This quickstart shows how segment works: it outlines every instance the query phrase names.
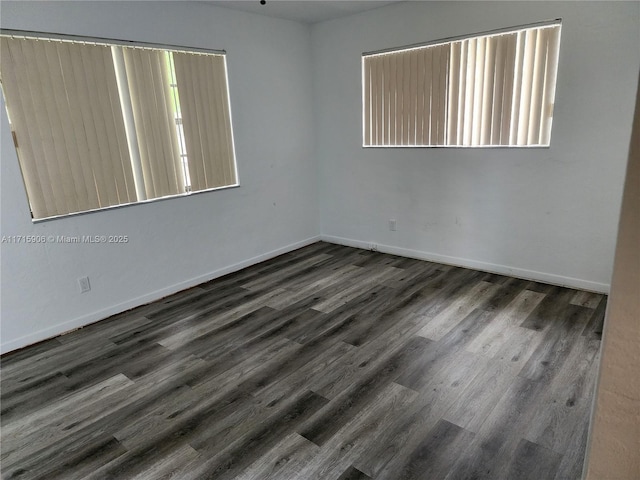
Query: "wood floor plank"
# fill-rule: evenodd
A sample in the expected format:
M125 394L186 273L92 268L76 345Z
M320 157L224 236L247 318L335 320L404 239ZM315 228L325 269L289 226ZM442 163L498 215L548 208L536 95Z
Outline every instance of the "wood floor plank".
M380 433L374 442L367 444L354 464L361 470L376 479L389 463L403 461L412 452L425 436L435 425L447 409L441 402L431 403L415 402L396 416L385 431Z
M293 280L307 272L306 268L321 265L324 260L331 259L331 256L324 253L321 253L305 260L299 261L279 269L272 273L267 274L263 274L258 278L242 285L242 287L248 290L261 290L265 288L271 288L276 285L279 288L286 286L286 282Z
M33 361L17 367L9 366L5 375L3 359L2 364L2 377L0 381L2 398L5 400L17 390L27 392L30 388L23 388L28 384L39 381L49 376L55 375L68 366L91 360L96 356L116 349L117 345L105 339L96 339L89 336L83 341L78 340L68 344L58 346L43 353L34 355Z
M517 335L521 332L514 331L522 321L522 318L527 318L545 296L545 295L527 290L522 290L516 297L497 314L489 325L472 340L466 347L468 351L494 356L500 347L509 341L511 334Z
M473 336L476 331L482 330L491 319L493 314L489 312L485 312L476 310L460 320L440 342L432 342L420 358L413 364L409 366L397 381L401 384L418 391L423 390L430 381L441 369L445 368L452 362L465 359L465 354L458 353Z
M584 418L590 414L591 404L588 393L595 388L597 369L591 368L598 357L599 349L599 342L594 339L579 337L562 369L550 383L546 396L540 401L530 427L524 437L529 440L556 452L565 453L567 447L571 442L571 437L574 433L572 429L578 423L580 418Z
M286 437L253 463L243 472L238 476L238 480L275 480L301 478L300 474L305 465L314 457L318 454L320 448L316 445L298 434L294 432Z
M515 478L525 480L529 480L550 479L554 477L561 461L562 455L536 444L523 439L518 446L513 458L507 474L507 478Z
M296 282L295 285L287 285L279 295L265 302L265 305L275 309L281 309L287 306L312 296L325 289L330 289L336 285L346 282L360 274L362 269L351 265L346 265L328 274L323 271L324 275L304 287L302 282Z
M605 296L600 302L594 311L594 312L584 330L582 335L587 335L596 337L598 339L602 339L602 335L604 324L605 312L606 314L607 299Z
M561 369L571 350L574 343L585 327L591 315L591 309L579 306L569 305L562 311L554 329L548 330L539 346L524 366L520 374L531 379L541 381L550 381L555 374Z
M540 303L522 323L520 326L537 331L545 330L549 326L554 324L558 319L563 317L563 313L572 298L575 294L575 291L569 289L558 287L553 287L548 289L543 300Z
M372 478L362 472L356 468L351 465L348 469L343 472L337 480L364 480Z
M595 309L599 304L604 297L604 295L591 292L581 291L577 291L570 301L571 304L585 307Z
M298 369L260 389L255 390L253 394L269 401L273 401L279 399L293 391L297 391L306 387L330 400L334 398L335 394L328 393L317 385L324 385L325 381L316 380L325 377L328 371L337 371L344 370L345 358L350 358L350 353L357 349L351 345L341 342L337 342L329 347L305 365ZM340 388L341 393L345 388Z
M366 278L361 278L358 282L354 282L351 286L341 288L333 295L326 295L324 290L318 293L328 298L327 299L313 306L314 309L325 313L330 313L339 307L344 305L364 292L374 285L393 275L398 270L394 267L381 267L368 274Z
M584 459L586 450L589 430L589 426L588 422L580 422L575 426L576 428L570 436L570 441L566 446L566 450L558 467L554 480L558 480L581 479L583 470Z
M303 480L427 478L453 480L578 479L582 468L607 298L601 295L452 266L318 242L3 357L0 364L1 478L42 479L290 479Z
M538 400L544 396L546 387L544 383L534 381L521 377L517 377L482 424L474 439L453 466L446 478L455 479L461 478L494 479L510 478L507 473L522 437L533 415Z
M61 397L47 404L45 408L40 409L13 422L8 421L2 423L3 454L11 451L15 439L21 437L23 433L28 433L33 430L41 430L51 428L52 423L60 422L64 417L77 413L78 405L86 406L100 400L104 396L109 395L135 383L121 373L112 377L92 386L66 396Z
M418 335L435 340L439 340L458 324L455 320L459 321L464 318L489 298L494 295L498 287L487 282L479 282L470 290L469 294L457 300L429 321L418 334Z
M236 441L194 470L180 472L181 478L188 479L210 479L223 480L233 478L238 475L255 461L272 448L283 437L292 433L297 425L313 414L326 403L325 399L311 392L307 392L291 403L282 411L269 420L262 422L258 428Z
M391 383L368 401L358 414L341 426L338 432L325 443L314 458L309 461L300 474L300 478L305 478L321 480L327 478L337 478L346 471L351 471L353 467L365 474L367 474L356 462L371 443L375 443L376 439L381 435L395 422L396 418L413 405L417 397L416 393L399 385Z
M127 385L114 391L107 389L102 391L103 395L91 402L84 402L77 405L73 411L63 416L52 418L46 428L21 430L20 435L13 438L8 443L3 437L3 464L13 463L22 457L27 459L40 449L48 449L59 443L63 445L77 436L91 435L93 431L114 431L138 418L151 407L169 401L185 387L182 383L175 383L176 377L180 377L189 363L183 365L174 365L156 372L145 379L141 379L133 385ZM158 383L158 379L162 379L163 383Z
M311 381L310 385L312 389L327 398L332 399L341 394L360 380L369 376L401 348L405 347L411 343L421 343L425 345L432 343L427 339L421 339L414 337L415 331L420 328L416 318L408 318L403 322L398 322L392 329L388 330L386 335L382 335L369 344L366 349L354 347L336 362L331 369ZM403 368L410 368L410 364L406 364Z
M476 433L501 399L506 391L515 379L514 369L507 362L494 362L489 359L476 357L475 361L482 366L478 373L452 402L443 418L469 431Z
M444 420L440 420L403 462L391 462L376 478L394 480L417 480L427 478L444 478L448 473L450 466L458 457L460 452L473 439L474 434Z
M171 451L166 455L136 475L132 477L135 480L164 479L177 478L176 473L187 465L193 464L200 460L200 454L189 445L184 445Z
M404 366L411 363L412 359L420 357L425 342L418 340L408 344L373 371L369 375L329 403L323 410L306 424L299 433L306 438L320 446L339 430L343 424L358 413L362 407L368 403L371 397L376 395L385 387L395 380Z
M17 469L7 465L3 465L3 469L9 472L6 478L72 479L81 479L86 478L102 465L126 453L124 447L114 438L110 435L101 433L97 431L93 431L81 436L71 438L67 437L64 441L40 450L23 461ZM58 452L63 447L66 456L60 458Z

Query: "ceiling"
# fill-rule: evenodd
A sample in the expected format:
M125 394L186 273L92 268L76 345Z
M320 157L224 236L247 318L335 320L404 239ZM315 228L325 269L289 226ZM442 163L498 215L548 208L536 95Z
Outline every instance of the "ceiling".
M392 1L375 0L371 1L351 1L337 0L329 1L307 0L266 0L266 5L261 5L259 0L222 0L218 1L206 1L205 3L217 6L250 12L310 24L345 16L384 6L393 3L398 3L398 0Z

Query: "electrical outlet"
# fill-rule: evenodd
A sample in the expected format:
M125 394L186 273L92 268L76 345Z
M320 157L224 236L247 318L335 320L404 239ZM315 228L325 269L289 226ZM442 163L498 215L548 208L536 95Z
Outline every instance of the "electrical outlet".
M379 251L378 250L378 245L375 243L370 243L369 247L370 251L375 252Z
M396 220L394 219L390 219L389 222L389 230L392 231L396 231Z
M85 293L90 291L91 289L89 278L90 277L82 277L78 279L79 289L80 287L80 293Z

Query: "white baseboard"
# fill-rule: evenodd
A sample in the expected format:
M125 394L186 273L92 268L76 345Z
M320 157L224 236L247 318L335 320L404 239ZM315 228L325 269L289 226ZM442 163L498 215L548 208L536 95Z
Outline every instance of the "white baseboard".
M462 267L499 274L556 285L600 293L608 294L610 285L586 280L502 265L467 259L408 249L393 246L376 244L378 251L395 255ZM327 235L321 235L320 239L326 242L370 250L371 243L357 240Z
M216 270L207 274L192 278L129 300L113 306L58 324L0 344L0 355L59 335L66 332L79 328L139 306L147 304L178 292L198 285L222 276L242 269L311 244L321 240L318 235L254 257Z

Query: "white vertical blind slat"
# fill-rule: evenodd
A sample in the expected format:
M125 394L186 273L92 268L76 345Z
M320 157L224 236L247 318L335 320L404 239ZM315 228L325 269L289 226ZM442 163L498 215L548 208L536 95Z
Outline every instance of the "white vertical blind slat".
M375 122L375 129L376 145L384 145L384 142L382 138L382 91L383 86L382 75L383 61L381 57L377 57L375 64L376 67L375 72L376 81L375 98L376 113Z
M419 51L416 51L416 73L417 77L416 88L416 136L415 141L416 145L425 145L424 127L425 111L425 60L423 52Z
M506 46L504 68L504 86L502 96L502 109L500 114L501 130L499 133L499 145L508 145L512 118L514 78L514 73L516 58L516 47L518 34L509 34L506 39Z
M443 145L446 143L447 115L447 104L448 92L447 88L449 67L449 46L439 46L440 54L440 72L437 78L439 85L439 102L438 135L438 145Z
M213 177L211 184L217 187L227 185L234 183L231 178L232 156L233 152L230 148L231 138L231 128L225 113L228 113L227 103L226 82L226 76L223 56L209 57L210 62L201 62L201 73L204 78L210 77L208 84L209 98L210 104L214 108L208 109L207 116L215 124L216 135L218 139L217 146L214 147L217 155L216 160L213 164L213 170L218 172L218 178Z
M168 151L166 158L172 159L166 163L168 185L168 191L171 195L175 190L179 193L184 192L185 183L183 170L180 158L180 150L173 102L171 92L168 58L164 51L157 50L156 61L152 64L153 69L152 71L154 78L160 80L156 85L155 92L158 99L157 103L160 114L159 119L158 129L161 135L167 132L171 132L164 138L167 142L164 146Z
M232 171L233 167L232 162L227 160L233 158L233 150L230 145L231 139L231 131L225 112L228 113L228 109L224 105L227 98L226 85L226 71L224 61L224 57L215 57L215 68L214 68L216 83L210 94L217 96L217 107L215 112L215 116L217 120L220 138L221 139L220 150L222 158L228 161L221 161L222 179L220 186L230 185L236 183ZM228 127L229 135L226 134Z
M215 72L222 69L222 65L217 62L218 59L212 58L214 65L208 65L202 61L196 64L199 79L205 81L200 86L204 93L203 99L210 107L203 110L204 124L211 126L207 144L208 150L214 161L205 163L206 184L214 187L218 187L226 184L225 171L225 163L223 159L226 148L224 144L224 140L225 136L222 111L223 106L220 101L218 85L219 81Z
M136 85L132 98L134 102L139 100L140 104L139 112L149 134L145 138L149 151L154 155L141 161L148 162L153 178L154 197L160 197L171 194L170 189L169 168L166 161L165 155L171 151L163 142L163 137L171 133L162 128L167 124L162 114L161 99L157 93L163 81L157 77L154 67L158 60L154 52L135 49L135 58L139 66L143 84ZM149 194L147 198L153 198ZM127 54L125 49L125 59Z
M448 133L447 144L452 145L457 145L458 141L458 121L459 117L458 106L459 98L460 76L460 68L461 42L455 42L451 45L449 73L449 94L448 103L449 105L447 131Z
M96 59L98 52L94 50L102 47L94 47L92 48L79 48L79 59L81 59L82 65L79 73L85 76L87 88L87 97L82 100L87 102L88 109L93 126L92 139L88 144L94 147L92 150L95 155L93 165L93 175L100 194L100 200L101 206L116 205L118 201L117 189L112 181L114 177L113 166L110 160L112 156L109 146L109 141L107 133L107 125L105 120L101 80L104 72L96 71Z
M114 82L107 82L105 92L108 102L109 109L107 113L111 130L110 138L111 136L115 142L114 151L118 152L115 157L114 168L116 172L117 189L119 193L119 197L120 203L127 203L136 201L137 196L132 164L130 158L123 113L117 80ZM112 53L110 47L106 47L101 56L103 70L108 78L116 78L116 74Z
M11 126L17 136L18 142L17 150L23 176L34 218L42 218L50 215L48 210L47 199L51 193L47 191L48 183L48 176L45 166L40 164L37 160L40 156L40 146L37 140L37 132L32 133L28 127L31 116L32 100L28 87L28 78L27 65L24 59L21 42L17 41L11 41L4 37L0 37L2 69L2 81L7 107L10 113Z
M458 97L457 120L457 140L455 145L459 146L464 144L464 129L466 100L466 83L467 77L466 73L467 65L468 45L468 41L459 42L461 52L460 57L459 74Z
M485 63L485 45L486 39L482 37L477 39L476 46L475 68L474 79L473 114L472 119L472 145L476 146L480 145L482 120L483 95L484 91L483 90Z
M135 133L137 137L140 153L140 160L143 172L144 185L147 198L155 198L159 196L156 192L156 188L154 182L154 170L148 159L151 158L156 158L155 142L149 142L148 139L153 133L151 130L144 114L143 107L144 102L138 92L138 85L144 85L145 81L143 76L141 60L138 56L138 52L134 49L127 50L123 49L123 56L125 60L125 66L128 85L130 90L135 127Z
M181 162L179 154L177 134L169 90L169 79L164 51L129 47L124 47L123 52L131 98L136 131L137 133L146 192L149 199L178 194L185 191Z
M439 136L438 133L439 125L441 114L441 95L439 77L441 73L440 66L440 61L441 51L437 48L431 49L431 70L432 74L430 79L431 87L431 118L430 124L431 128L430 135L430 145L438 145Z
M544 84L545 85L542 104L542 116L540 140L540 144L550 144L550 138L553 114L556 86L558 59L560 36L560 27L554 27L549 29L548 36L549 36L548 53L546 67L546 74Z
M363 139L364 145L371 145L371 57L363 57L363 89L364 87L363 96Z
M402 131L402 145L410 145L410 121L412 106L414 99L411 95L410 87L411 77L411 52L405 52L403 55L403 102Z
M526 39L526 32L522 31L517 33L517 38L515 50L515 55L513 81L513 96L511 102L511 115L509 141L509 145L516 145L518 140L518 131L520 116L520 108L522 92L523 78L523 70L525 53Z
M395 145L397 141L397 119L396 115L397 107L397 99L396 99L398 88L396 81L397 56L393 55L388 56L388 69L386 73L388 79L389 91L388 113L389 145Z
M467 46L468 51L466 69L465 109L464 116L464 138L463 145L471 147L473 140L474 104L476 63L476 59L477 43L476 39L469 39Z
M545 67L547 55L548 42L547 37L547 29L542 29L538 32L534 60L534 65L532 77L532 85L529 118L529 124L527 140L527 145L534 145L539 143L540 132L541 110L542 105L545 75Z
M55 55L55 46L51 47L50 42L45 41L27 42L28 47L32 48L31 53L35 62L36 71L37 75L32 76L30 80L39 101L36 105L36 121L39 127L41 141L43 142L44 152L57 211L66 212L74 211L77 207L77 200L75 196L74 187L64 142L63 123L56 108L53 96L47 94L48 85L54 75L59 68L59 64L55 66L53 71L49 72L47 57Z
M180 52L172 52L184 126L187 155L193 191L207 189L236 183L230 117L224 58L219 56ZM370 94L374 95L373 87Z
M480 145L490 145L491 141L493 102L493 98L495 85L496 63L496 51L498 43L496 37L491 37L486 39L485 46L485 63L483 85L482 107L480 133Z
M424 94L424 108L423 131L423 140L425 145L433 145L434 139L431 135L431 127L433 120L433 98L432 94L433 84L433 49L425 49L422 55L424 59L425 69Z
M418 73L418 51L410 51L410 64L409 68L410 74L410 87L409 89L410 97L413 101L410 102L409 119L409 132L408 145L416 145L417 106L418 93L417 89L418 79L417 77Z
M522 146L527 143L531 103L531 95L534 77L533 79L535 63L535 56L538 32L534 30L527 30L526 34L525 49L524 53L522 79L522 90L520 98L519 116L517 136L517 145Z
M113 81L101 86L97 95L97 105L100 109L104 127L103 134L107 146L103 153L112 161L106 161L107 166L105 179L110 195L110 205L128 203L134 194L135 187L132 181L132 172L128 149L126 142L123 117L117 87L117 82ZM110 48L106 46L101 46L93 50L92 58L93 62L92 67L98 78L106 77L115 79L115 71ZM124 155L128 159L124 164L121 159Z
M505 78L505 71L504 73L506 50L508 37L504 36L495 38L495 60L493 94L493 100L491 108L491 123L488 144L493 145L500 145L500 135L503 121L502 116L503 97Z
M199 108L196 96L199 89L196 80L197 74L193 62L189 62L190 58L174 55L177 81L180 83L182 91L180 95L183 122L185 126L185 140L187 147L187 153L190 157L188 162L190 175L192 180L191 186L193 191L201 190L206 188L206 178L204 162L205 150L202 137L201 126L204 126L201 118L203 114Z

